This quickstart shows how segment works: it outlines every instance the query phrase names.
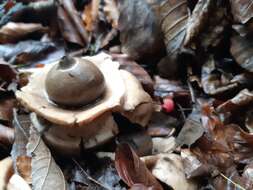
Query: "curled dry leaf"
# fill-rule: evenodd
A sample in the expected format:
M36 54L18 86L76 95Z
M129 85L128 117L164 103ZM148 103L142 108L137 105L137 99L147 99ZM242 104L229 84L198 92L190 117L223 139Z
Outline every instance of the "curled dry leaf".
M143 68L136 62L127 55L125 54L110 54L112 55L112 59L119 62L120 66L120 69L122 69L126 70L134 75L141 83L144 89L145 90L150 94L152 95L153 93L153 86L154 84L152 79L145 69Z
M118 3L120 15L119 18L118 28L120 32L120 40L122 44L122 52L127 54L136 60L142 58L146 60L147 62L151 59L158 58L162 51L163 47L162 36L158 22L154 12L145 0L136 0L128 1L120 0Z
M27 148L30 155L32 155L32 160L31 164L32 168L32 181L33 189L36 190L59 189L64 190L68 189L67 188L66 183L63 173L55 162L52 156L50 151L44 143L42 139L37 132L32 126L29 141L27 145Z
M223 37L223 34L224 30L228 23L226 16L227 13L226 6L223 5L222 1L218 0L199 0L195 7L187 25L186 36L184 43L185 46L192 47L200 46L200 45L206 49L211 46L211 47L215 47L220 42Z
M245 90L240 91L236 96L231 99L228 100L224 103L219 106L218 106L216 110L221 113L230 112L238 110L244 107L252 104L253 102L253 93L247 89L243 89Z
M158 155L143 157L143 159L154 176L161 181L176 190L197 190L198 188L197 184L192 180L187 180L184 173L184 169L181 157L179 155L173 154L156 154Z
M232 15L233 13L233 17L236 22L239 22L244 24L250 20L253 16L253 5L251 0L230 0Z
M231 80L234 78L228 74L224 72L220 72L216 67L216 61L213 56L209 56L209 57L206 61L202 67L201 76L201 83L203 87L203 89L206 94L213 95L217 95L237 89L239 86L239 82L235 80L236 81Z
M29 40L25 41L23 41L16 44L10 44L0 45L0 56L4 58L5 60L14 64L29 64L33 61L37 61L42 58L47 54L52 51L56 49L56 47L54 43L50 42L44 42Z
M172 0L167 0L162 3L160 9L160 15L161 27L164 34L164 40L167 50L168 55L172 56L171 55L179 51L183 44L183 41L185 37L185 33L187 20L189 15L188 16L187 5L187 1L185 0L174 1Z
M60 0L60 4L58 7L58 17L60 29L62 33L65 40L79 45L85 47L88 45L89 41L89 37L87 32L82 21L82 20L73 3L73 1L64 0Z
M13 169L13 163L11 158L9 157L6 158L0 161L0 189L3 190L6 188L6 184L7 185L9 180L14 172Z
M10 83L15 80L17 79L17 72L13 67L3 60L0 60L1 61L0 66L0 80L2 80L8 83Z
M253 72L253 55L252 57L253 51L253 46L252 39L247 36L241 37L243 36L237 35L233 35L235 36L231 37L231 44L230 51L232 55L236 61L241 67L250 72Z
M19 23L9 22L0 29L0 43L14 43L22 39L35 32L43 33L47 31L49 29L45 27L44 28L41 24L33 23Z
M148 187L152 186L157 190L162 190L163 188L155 178L149 171L145 165L143 161L141 161L132 148L127 144L120 144L116 150L115 161L115 166L119 175L126 184L130 187L131 187L135 184L143 184L143 185Z

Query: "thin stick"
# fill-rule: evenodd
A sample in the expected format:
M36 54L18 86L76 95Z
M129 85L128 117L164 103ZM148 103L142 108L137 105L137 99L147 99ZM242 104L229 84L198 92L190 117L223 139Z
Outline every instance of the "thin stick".
M221 173L219 173L222 177L230 182L236 187L237 187L242 190L247 190L241 186L230 179L223 174Z

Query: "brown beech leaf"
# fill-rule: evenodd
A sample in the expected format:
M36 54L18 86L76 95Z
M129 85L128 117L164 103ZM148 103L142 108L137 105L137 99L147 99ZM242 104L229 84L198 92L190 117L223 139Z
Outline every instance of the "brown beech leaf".
M248 106L253 104L253 93L247 89L243 89L245 90L240 91L236 96L231 99L228 100L219 106L218 106L216 110L221 113L228 112L230 112L238 110L243 107Z
M152 186L157 190L162 190L163 188L155 178L149 171L145 165L136 154L132 148L127 144L120 144L116 150L115 161L115 166L119 175L126 184L130 187L131 187L135 184L142 184L147 187Z
M29 35L35 32L44 33L49 29L45 27L44 28L41 24L33 23L17 23L9 22L0 29L0 43L14 43L21 39L23 39Z
M27 145L27 148L30 155L32 155L32 159L31 163L32 169L32 180L33 190L37 190L58 189L65 190L67 189L66 182L63 174L61 170L55 162L52 156L50 151L44 143L41 137L38 133L32 126L29 141Z
M161 27L165 37L164 41L166 46L168 55L174 54L175 52L179 51L182 45L183 45L183 41L185 37L185 33L187 21L188 20L187 1L185 0L180 0L176 1L172 0L167 0L162 3L160 9L160 15Z
M168 153L166 154L160 154L144 157L142 158L145 162L147 166L155 177L164 183L176 190L197 190L198 188L197 183L193 180L186 179L183 166L182 159L179 155L173 153L169 154Z
M190 47L194 46L195 47L200 45L206 49L211 46L211 47L215 47L221 40L223 36L224 29L228 22L226 18L227 10L226 11L226 6L223 5L222 1L218 0L200 0L196 5L190 18L187 25L186 36L184 43L185 46Z
M153 86L154 84L152 79L145 69L143 68L139 65L135 61L125 54L111 54L113 59L114 60L118 61L120 64L120 69L123 69L128 71L134 75L141 83L144 89L145 90L150 94L152 95L153 93Z
M127 54L136 60L143 58L147 62L155 58L157 59L162 52L163 48L162 35L156 16L150 5L147 4L146 0L134 0L130 1L120 0L118 3L120 13L119 18L118 28L120 32L120 40L122 44L122 52Z
M253 4L251 0L230 0L232 15L233 13L233 17L236 22L239 22L244 24L250 20L253 16Z
M253 72L253 43L251 38L247 36L241 37L243 36L237 35L233 35L235 36L231 37L231 44L230 51L232 55L236 61L241 67L250 72Z
M58 7L58 16L59 26L62 33L64 39L69 42L77 44L81 46L85 47L88 45L89 41L89 37L81 18L79 14L74 6L73 1L64 0L60 0L60 4Z

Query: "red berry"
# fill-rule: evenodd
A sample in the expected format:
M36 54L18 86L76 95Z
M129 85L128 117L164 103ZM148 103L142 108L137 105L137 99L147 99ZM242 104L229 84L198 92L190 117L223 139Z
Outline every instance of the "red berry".
M165 112L169 113L173 111L175 106L174 101L170 98L165 98L163 101L163 103L162 108L163 108Z

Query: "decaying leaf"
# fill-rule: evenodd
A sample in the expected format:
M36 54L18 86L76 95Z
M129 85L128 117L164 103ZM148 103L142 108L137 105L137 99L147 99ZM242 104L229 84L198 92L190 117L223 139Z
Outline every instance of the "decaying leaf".
M162 36L158 22L154 12L145 0L138 0L128 1L120 0L118 3L120 15L119 18L118 28L120 31L120 40L122 44L122 52L127 54L135 60L142 58L146 60L147 62L151 59L157 59L157 55L161 54L163 47Z
M42 33L46 32L48 28L44 27L40 24L34 23L19 23L9 22L0 29L0 43L13 43L18 41L19 40L23 39L29 35L36 32Z
M183 145L187 145L190 146L195 142L203 135L204 131L204 129L201 123L201 117L200 110L197 109L199 108L194 108L192 112L188 117L185 122L184 125L179 134L177 137L176 141L179 146Z
M183 44L183 41L185 37L186 25L188 17L187 5L187 1L185 0L174 1L172 0L168 0L161 3L160 13L161 27L165 37L164 41L166 46L168 55L170 56L175 53L179 51Z
M223 34L224 30L228 23L226 16L227 12L226 8L226 4L220 0L199 0L195 7L191 16L188 22L187 27L186 37L184 43L185 46L193 46L195 47L200 45L206 49L210 47L216 47L223 37Z
M176 145L176 141L175 138L171 136L172 137L158 137L152 138L153 146L152 154L166 153L170 153L175 150L177 143Z
M253 109L249 109L246 114L245 125L247 129L248 129L250 133L253 133Z
M198 160L198 158L188 149L182 149L181 152L181 156L184 168L184 172L187 178L188 179L200 176L207 175L209 170L210 169L208 165L206 165Z
M10 83L15 80L17 79L17 71L10 65L3 60L1 60L0 67L0 80L2 80L6 82Z
M154 188L158 190L162 190L163 189L159 183L149 171L145 165L136 154L131 147L127 144L122 144L120 145L119 145L116 151L115 160L115 164L117 171L119 175L126 184L130 187L134 185L135 184L142 184L148 187L153 186L154 186Z
M217 107L217 111L221 113L228 112L230 112L238 110L246 106L253 104L253 93L247 89L243 89L245 90L240 91L236 96L231 99L228 100L224 103Z
M206 61L202 67L201 76L201 82L204 92L210 95L218 95L226 92L230 92L233 90L237 89L239 86L239 82L235 80L235 81L232 80L233 78L234 77L229 74L224 72L220 72L216 67L216 61L213 56L210 56Z
M25 41L23 41L16 44L10 44L0 45L0 56L4 58L5 60L14 64L27 64L31 63L31 61L37 60L37 61L48 53L56 49L56 47L54 43L50 42L44 42L29 40Z
M27 147L29 154L32 155L32 160L31 164L32 168L32 181L33 189L37 190L48 189L59 189L66 190L67 188L64 176L62 172L58 166L55 162L52 156L50 151L44 143L42 139L34 128L31 128L31 131L29 141Z
M148 135L146 131L142 131L138 132L130 133L128 134L119 136L118 140L120 144L126 143L130 145L134 149L138 156L143 156L150 155L152 152L152 148L153 146L151 137Z
M250 37L246 36L243 37L239 35L234 35L231 39L231 44L230 51L232 55L239 65L240 66L246 70L250 72L253 72L253 55L252 57L253 51L253 45L252 40Z
M234 20L237 22L243 23L244 24L250 20L253 16L253 5L251 0L230 0L231 8Z
M173 154L156 154L158 155L143 157L143 159L147 165L147 166L155 177L169 186L176 190L197 190L198 188L197 184L192 180L187 180L184 173L184 169L181 157L179 155Z

